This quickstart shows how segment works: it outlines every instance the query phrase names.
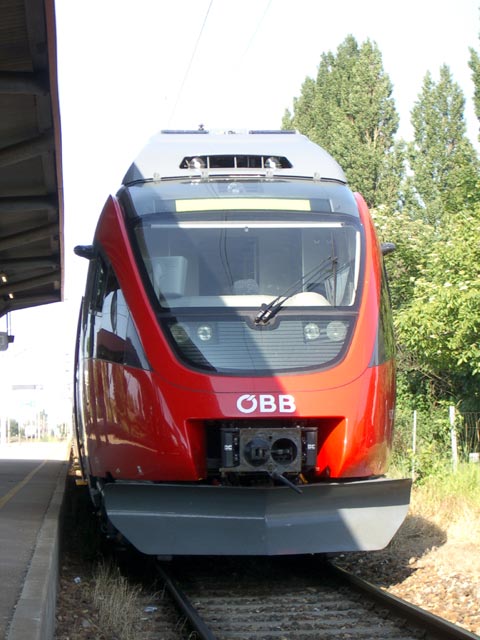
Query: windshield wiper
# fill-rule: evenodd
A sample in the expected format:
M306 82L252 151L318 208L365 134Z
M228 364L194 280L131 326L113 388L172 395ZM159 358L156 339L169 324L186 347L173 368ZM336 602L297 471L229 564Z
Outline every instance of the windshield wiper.
M323 276L332 268L335 275L338 260L336 257L329 256L321 263L305 274L295 282L268 304L263 304L260 310L257 314L254 320L254 324L266 324L278 313L288 299L300 292L303 288L319 276Z

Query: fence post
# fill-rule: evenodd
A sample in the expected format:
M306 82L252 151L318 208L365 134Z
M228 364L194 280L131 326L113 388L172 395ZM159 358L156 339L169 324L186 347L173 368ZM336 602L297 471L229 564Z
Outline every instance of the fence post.
M451 434L452 461L453 471L456 472L458 465L458 457L457 436L455 426L455 408L452 404L449 407L450 435Z
M416 480L415 479L415 464L416 448L417 426L417 412L415 409L413 412L413 418L412 441L412 481Z

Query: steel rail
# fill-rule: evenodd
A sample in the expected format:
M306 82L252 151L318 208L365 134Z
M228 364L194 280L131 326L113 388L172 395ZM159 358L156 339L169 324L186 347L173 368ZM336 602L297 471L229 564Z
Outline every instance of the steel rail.
M331 562L327 561L326 565L331 574L339 578L344 582L347 582L358 591L363 593L367 592L370 597L378 603L383 605L393 612L423 628L428 632L435 634L435 638L441 638L447 640L479 640L479 636L468 631L440 617L395 596L379 588L367 581L355 575Z
M170 576L158 560L155 564L156 569L181 613L186 616L193 629L198 635L199 640L218 640L217 636L214 634L199 614L188 598Z
M324 566L329 573L341 583L347 583L349 587L362 594L366 595L370 600L387 609L398 617L421 629L437 640L480 640L478 636L442 618L385 591L331 562L326 561ZM155 564L158 573L164 583L177 607L189 622L192 628L198 635L199 640L218 640L218 636L216 636L185 594L161 563L158 560Z

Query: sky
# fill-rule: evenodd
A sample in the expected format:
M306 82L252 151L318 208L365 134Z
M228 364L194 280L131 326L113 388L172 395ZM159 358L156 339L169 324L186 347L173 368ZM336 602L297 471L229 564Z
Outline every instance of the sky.
M68 412L68 386L71 382L76 323L87 263L73 254L73 245L91 243L98 215L109 193L115 193L127 168L150 136L164 128L196 128L202 123L209 130L279 128L286 108L291 109L306 76L315 77L322 53L335 51L350 33L359 44L369 39L377 44L382 55L384 69L393 83L393 94L400 117L399 136L411 140L410 114L428 70L436 80L441 66L446 63L467 98L466 118L470 139L477 145L478 123L473 113L471 72L468 66L470 46L480 51L480 0L404 0L400 3L372 0L194 0L55 0L57 29L57 52L61 115L65 219L65 302L12 313L10 319L15 341L6 352L0 352L0 418L12 404L11 384L41 384L44 388L42 399L51 415ZM5 330L5 318L1 318L0 330Z

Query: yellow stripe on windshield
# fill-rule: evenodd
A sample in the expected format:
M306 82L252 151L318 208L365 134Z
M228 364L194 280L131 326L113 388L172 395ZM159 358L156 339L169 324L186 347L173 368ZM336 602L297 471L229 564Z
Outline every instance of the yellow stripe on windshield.
M183 212L210 211L223 210L276 210L311 211L310 200L306 199L256 198L217 198L195 199L176 200L176 212Z

